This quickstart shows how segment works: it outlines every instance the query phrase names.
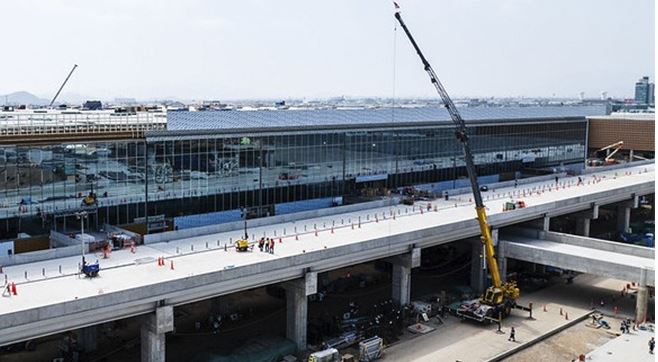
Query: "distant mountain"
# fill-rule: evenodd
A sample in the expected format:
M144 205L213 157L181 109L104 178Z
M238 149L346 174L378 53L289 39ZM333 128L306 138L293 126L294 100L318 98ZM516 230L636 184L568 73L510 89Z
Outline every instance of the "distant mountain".
M39 106L48 105L50 101L46 99L40 98L28 92L24 91L19 91L4 95L0 95L0 105L11 105L15 106L20 105L37 105Z

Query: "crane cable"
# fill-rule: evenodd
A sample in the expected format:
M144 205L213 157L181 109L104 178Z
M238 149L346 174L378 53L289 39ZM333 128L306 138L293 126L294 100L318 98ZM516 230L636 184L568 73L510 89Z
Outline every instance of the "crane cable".
M394 22L393 39L393 56L392 79L392 101L391 120L393 124L395 120L395 112L396 90L396 66L397 44L396 40L397 38L397 21Z

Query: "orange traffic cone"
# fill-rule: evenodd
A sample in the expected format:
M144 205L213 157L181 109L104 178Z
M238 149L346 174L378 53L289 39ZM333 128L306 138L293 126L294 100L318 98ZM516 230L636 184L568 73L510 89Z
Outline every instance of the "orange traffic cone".
M170 262L170 269L173 270L174 270L174 262L172 259Z
M11 292L13 295L17 295L17 290L16 285L13 281L11 284Z
M280 236L279 241L279 243L282 243L282 239Z

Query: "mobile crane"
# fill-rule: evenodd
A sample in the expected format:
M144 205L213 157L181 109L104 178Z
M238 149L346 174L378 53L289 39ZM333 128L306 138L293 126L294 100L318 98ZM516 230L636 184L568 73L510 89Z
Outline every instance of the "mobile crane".
M592 159L588 160L588 165L592 167L610 165L618 163L618 162L613 156L623 148L624 141L619 141L612 144L603 147L595 151L595 154L597 157L605 151L605 156L602 161L601 158Z
M484 293L479 299L479 303L473 303L471 308L462 309L460 317L474 319L481 321L497 321L510 314L512 308L527 310L531 312L529 308L517 305L516 300L520 297L520 292L515 282L503 282L501 278L495 255L493 238L487 221L486 210L479 187L466 125L458 110L427 60L401 17L399 6L394 2L396 18L419 57L431 81L456 127L455 134L463 149L465 163L473 194L478 221L481 233L481 239L485 247L486 260L492 281L492 286L488 287Z

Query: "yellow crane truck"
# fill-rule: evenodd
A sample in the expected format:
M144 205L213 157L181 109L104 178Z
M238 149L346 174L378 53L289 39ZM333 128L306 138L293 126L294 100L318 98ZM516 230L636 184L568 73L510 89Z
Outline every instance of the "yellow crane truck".
M514 307L532 312L528 308L517 305L516 300L520 297L520 292L515 282L502 282L495 254L494 244L478 182L466 125L458 110L427 60L401 17L398 5L394 3L396 9L395 16L420 59L424 68L441 99L443 104L456 127L455 134L463 149L465 163L475 202L475 207L481 235L481 239L485 247L486 260L492 283L478 300L463 303L463 308L459 308L457 314L463 319L467 318L482 321L498 321L509 314Z

